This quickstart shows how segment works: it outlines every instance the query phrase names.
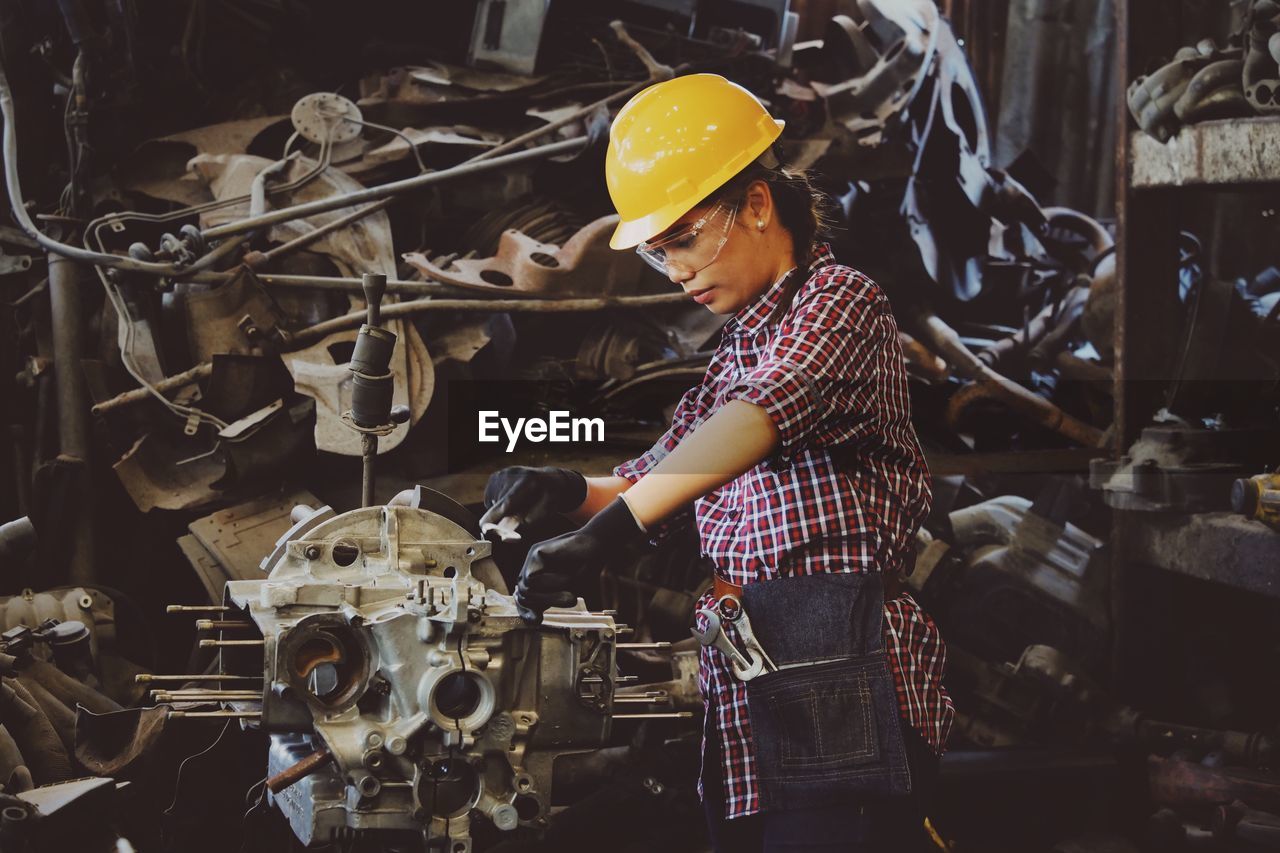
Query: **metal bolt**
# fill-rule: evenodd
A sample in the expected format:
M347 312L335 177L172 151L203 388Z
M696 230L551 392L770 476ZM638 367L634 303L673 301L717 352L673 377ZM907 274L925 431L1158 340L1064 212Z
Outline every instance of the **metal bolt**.
M321 549L316 545L308 545L303 553L308 560L317 560L321 555Z
M585 637L585 632L581 629L573 629L571 632L571 638L576 641L582 641Z
M387 751L394 755L403 755L407 749L407 740L402 736L394 735L386 740L386 747Z
M80 596L78 603L81 608L87 610L91 609L93 604L93 600L91 596L87 594Z
M370 732L366 738L366 744L368 748L375 749L382 746L384 741L382 735L377 732Z
M494 824L500 831L510 831L516 829L519 824L519 817L516 808L510 804L503 804L496 807L493 811L491 816Z

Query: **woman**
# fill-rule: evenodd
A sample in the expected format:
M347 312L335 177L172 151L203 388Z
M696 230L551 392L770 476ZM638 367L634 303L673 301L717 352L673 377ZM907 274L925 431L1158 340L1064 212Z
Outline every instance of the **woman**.
M954 713L941 681L945 653L936 627L908 594L885 595L880 579L897 575L932 501L929 476L911 425L903 360L889 303L872 281L833 260L829 246L817 241L821 211L806 177L778 169L770 149L783 128L749 92L719 76L702 74L668 80L640 92L621 110L612 127L605 176L621 220L610 245L635 249L697 302L729 318L704 380L680 400L671 427L650 451L597 479L560 469L508 468L493 475L486 490L486 521L559 512L583 524L578 530L532 547L514 593L524 617L534 623L549 606L572 606L574 576L626 543L651 537L660 523L692 504L704 554L715 564L715 586L699 604L698 630L729 622L740 602L772 666L744 683L718 648L703 648L699 680L706 706L701 790L716 850L909 850L923 834L923 802ZM744 638L736 623L725 634Z

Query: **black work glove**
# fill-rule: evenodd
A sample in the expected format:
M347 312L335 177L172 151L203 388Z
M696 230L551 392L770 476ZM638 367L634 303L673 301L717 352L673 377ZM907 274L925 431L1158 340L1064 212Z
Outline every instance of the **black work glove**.
M521 571L514 595L519 614L527 624L540 625L544 611L550 607L573 607L578 596L571 590L577 578L588 565L601 564L622 549L647 537L624 500L619 496L578 530L541 542L531 548Z
M553 520L556 516L573 511L586 500L588 489L585 477L576 471L551 467L534 468L517 466L502 469L491 475L487 482L484 494L485 512L480 520L480 525L496 524L505 517L512 516L527 524L535 527Z

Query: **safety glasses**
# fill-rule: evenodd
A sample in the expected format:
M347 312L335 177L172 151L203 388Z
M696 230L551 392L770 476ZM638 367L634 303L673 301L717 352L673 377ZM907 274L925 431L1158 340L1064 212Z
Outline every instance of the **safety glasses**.
M675 273L691 275L704 269L716 260L728 239L738 210L738 204L731 204L721 201L703 216L656 240L639 244L636 248L637 253L651 266L666 276Z

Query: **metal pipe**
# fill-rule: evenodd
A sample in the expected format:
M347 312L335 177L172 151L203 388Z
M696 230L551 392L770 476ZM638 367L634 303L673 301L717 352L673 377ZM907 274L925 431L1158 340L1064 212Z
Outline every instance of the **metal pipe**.
M362 433L362 502L361 506L365 508L373 506L374 500L373 496L375 483L374 472L374 461L377 454L378 436L370 433Z
M166 613L205 612L225 612L231 610L230 606L207 605L198 605L200 606L171 604L166 606Z
M254 627L252 622L229 620L219 620L201 619L196 622L196 630L223 630L246 629Z
M672 646L672 642L662 642L617 643L616 648L620 650L655 650L670 649Z
M261 647L265 645L265 640L227 640L201 639L198 644L200 648L214 648L244 646L252 646Z
M166 717L172 719L220 718L239 718L243 719L260 718L263 714L259 711L250 712L221 710L223 711L194 712L184 711L169 711Z
M266 786L273 794L277 794L329 763L333 759L333 755L328 749L322 748L303 758L295 764L266 779Z
M240 680L262 680L262 676L245 676L224 674L204 675L170 674L163 675L151 674L137 674L134 682L141 684L145 683L170 681L183 682L213 681L214 682Z
M353 206L417 190L438 183L467 177L580 150L588 141L585 136L570 139L482 161L469 161L451 168L408 178L338 196L292 206L208 229L202 232L205 240L230 236L334 210Z
M471 311L525 313L547 313L593 311L611 308L638 308L681 303L688 301L687 294L676 293L628 297L603 297L568 299L493 299L489 300L455 299L425 299L402 302L383 307L381 314L384 320L438 311ZM335 332L359 327L366 319L365 311L359 310L317 324L300 331L289 338L289 349L302 348Z
M85 335L84 311L77 263L52 252L48 256L49 293L54 357L60 458L71 460L79 466L75 515L68 533L71 537L68 580L73 585L91 583L94 578L93 555L93 493L90 468L88 411L90 400L81 365Z
M693 717L693 713L689 711L681 712L666 712L623 714L615 714L611 715L613 720L639 719L685 719Z

